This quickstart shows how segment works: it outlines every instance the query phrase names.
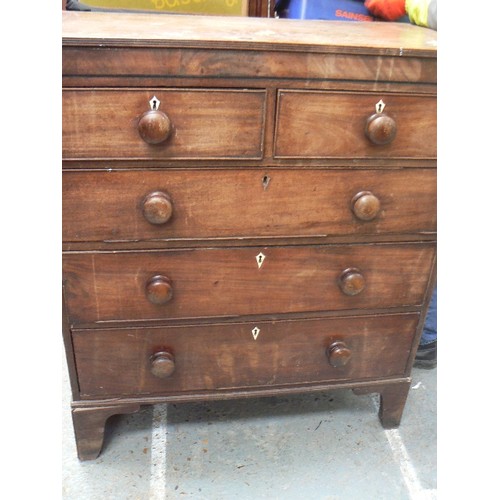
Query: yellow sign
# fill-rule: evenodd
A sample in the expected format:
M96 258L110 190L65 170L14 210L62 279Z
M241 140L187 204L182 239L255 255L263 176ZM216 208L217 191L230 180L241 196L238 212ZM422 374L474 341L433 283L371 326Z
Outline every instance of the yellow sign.
M183 13L188 14L201 14L224 15L244 16L248 15L248 0L82 0L82 3L92 7L115 9L136 10L141 10Z

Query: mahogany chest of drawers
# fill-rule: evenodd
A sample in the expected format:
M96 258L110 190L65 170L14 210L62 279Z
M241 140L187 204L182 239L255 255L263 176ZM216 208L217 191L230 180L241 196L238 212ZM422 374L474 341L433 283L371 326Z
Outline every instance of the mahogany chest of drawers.
M380 395L380 419L385 428L399 425L408 392L413 360L435 278L436 242L436 35L429 30L399 23L354 23L162 15L65 12L63 16L63 272L64 336L73 394L72 413L79 458L92 459L100 453L106 419L111 415L137 411L141 405L221 398L252 397L340 388Z

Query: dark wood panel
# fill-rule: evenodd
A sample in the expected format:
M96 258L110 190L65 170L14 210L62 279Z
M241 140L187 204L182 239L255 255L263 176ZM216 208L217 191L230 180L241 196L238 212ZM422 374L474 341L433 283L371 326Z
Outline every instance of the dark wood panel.
M273 78L318 80L338 80L416 83L436 83L436 62L424 61L416 57L391 57L383 55L369 55L329 54L309 52L300 54L275 51L235 50L182 49L178 48L104 47L85 49L78 47L64 47L62 56L64 77L75 77L81 75L104 78L114 77L181 78L241 78L256 79Z
M165 171L63 172L63 240L67 242L102 241L171 240L181 239L301 236L377 235L391 233L407 233L432 232L436 230L436 171L431 169L377 170L273 170L265 171L261 169L171 170ZM169 195L173 209L172 216L164 223L152 224L145 218L144 207L149 194L157 192ZM372 221L360 220L353 212L352 200L360 192L371 192L380 202L380 211Z
M200 249L141 252L77 253L63 255L63 275L70 318L73 324L105 321L189 318L340 310L360 308L382 308L422 304L434 253L434 244L410 244L350 245L303 247L272 247ZM146 296L146 289L151 278L159 275L168 278L173 292L171 300L163 305L151 303ZM350 296L340 290L339 276L348 268L358 268L367 285L358 295ZM259 268L258 261L260 253L265 255Z
M414 96L408 95L347 93L337 92L280 91L278 101L278 112L275 142L275 153L277 157L319 158L324 157L370 158L391 157L435 158L437 153L437 107L436 98L431 96ZM365 128L368 118L376 113L376 105L381 99L385 104L384 113L394 118L397 128L395 139L390 144L378 145L372 144L365 134Z
M274 17L275 0L249 0L248 9L248 15L258 17Z
M317 383L329 381L363 380L378 377L401 376L404 372L414 336L418 314L374 317L243 323L137 329L77 331L73 332L76 360L82 397L98 397L173 394L184 391L226 390L233 388L278 386L282 384ZM171 376L163 379L152 375L152 355L166 350L173 355L174 372ZM344 366L331 366L327 359L326 350L334 342L343 342L352 355Z
M169 90L154 88L137 90L110 89L90 90L64 90L62 104L63 108L62 141L64 158L132 158L136 159L189 158L260 158L262 154L263 131L265 111L265 91L207 90ZM169 138L159 144L149 144L140 137L137 124L143 113L150 111L150 101L154 96L160 100L159 111L165 112L171 122L172 130Z

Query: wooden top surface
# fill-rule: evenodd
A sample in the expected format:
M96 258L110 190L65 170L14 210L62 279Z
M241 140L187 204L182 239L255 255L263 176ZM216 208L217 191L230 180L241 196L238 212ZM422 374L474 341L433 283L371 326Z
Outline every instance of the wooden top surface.
M62 11L62 26L63 45L107 46L196 47L207 47L241 49L259 49L293 51L308 51L392 55L404 56L415 55L426 57L436 57L437 35L435 31L404 23L328 21L208 16L138 13L71 12Z

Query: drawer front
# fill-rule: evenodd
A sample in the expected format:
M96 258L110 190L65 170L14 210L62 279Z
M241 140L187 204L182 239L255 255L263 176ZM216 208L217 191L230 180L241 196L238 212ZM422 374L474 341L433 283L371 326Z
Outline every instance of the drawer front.
M378 158L382 157L399 158L435 158L437 150L436 133L437 108L435 96L390 95L332 92L280 91L279 96L275 146L275 157L316 158ZM396 129L396 135L391 143L379 145L372 143L364 132L368 118L376 113L376 105L381 99L384 104L383 113L393 119Z
M265 91L211 90L169 90L157 89L123 90L119 89L97 90L74 90L64 89L63 94L63 159L90 159L94 158L139 159L260 158L262 154ZM157 144L146 142L139 133L140 120L145 112L152 111L150 101L155 97L160 101L157 111L166 114L170 122L171 131L167 139ZM150 123L151 128L159 125Z
M402 375L406 367L418 319L416 314L369 317L223 324L136 329L78 330L72 333L80 391L83 397L141 396L256 387L264 387L305 383L309 384L350 380L358 380ZM158 355L168 351L171 374L163 372L164 378L158 377ZM331 358L333 366L326 355L329 350L333 351ZM337 348L343 348L341 357Z
M63 173L63 240L68 242L91 241L113 241L196 238L284 236L319 236L363 234L435 232L436 228L436 171L432 169L338 171L328 170L271 170L266 173L261 170L170 170L164 171L130 171L90 172L67 171ZM368 214L358 211L368 206Z
M161 320L186 318L288 313L418 305L422 302L435 251L433 244L410 244L328 245L320 246L223 248L138 252L102 252L68 253L63 256L63 273L67 303L71 322L77 324L106 321Z

